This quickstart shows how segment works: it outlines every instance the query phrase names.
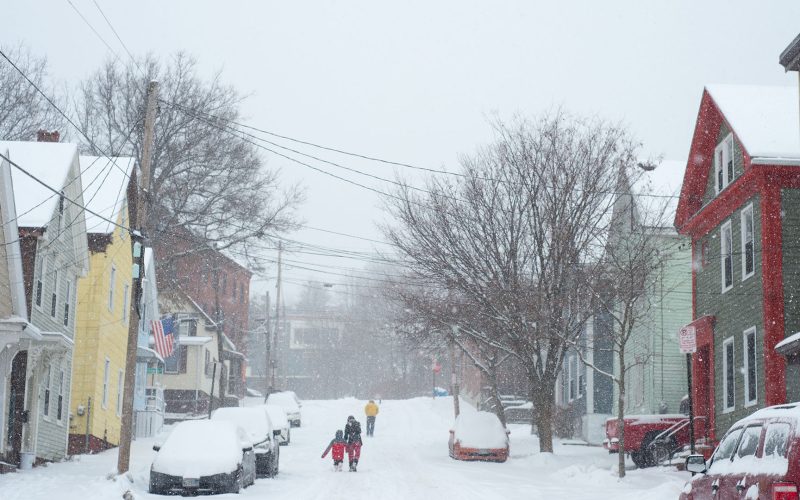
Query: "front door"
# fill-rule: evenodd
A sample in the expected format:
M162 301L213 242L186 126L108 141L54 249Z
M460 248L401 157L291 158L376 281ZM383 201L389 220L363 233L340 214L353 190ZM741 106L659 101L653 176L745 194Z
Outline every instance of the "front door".
M20 461L20 455L22 444L23 426L26 420L25 407L25 394L27 363L27 351L18 352L13 360L11 374L7 424L6 434L9 452L6 458L11 463L19 465Z

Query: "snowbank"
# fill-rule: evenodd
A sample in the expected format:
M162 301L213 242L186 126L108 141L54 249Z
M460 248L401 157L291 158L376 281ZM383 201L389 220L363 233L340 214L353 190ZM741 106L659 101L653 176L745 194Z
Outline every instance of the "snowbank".
M483 411L479 411L474 413L463 413L456 419L454 427L455 435L455 439L459 441L462 447L488 449L505 448L508 444L508 437L504 428L495 414Z

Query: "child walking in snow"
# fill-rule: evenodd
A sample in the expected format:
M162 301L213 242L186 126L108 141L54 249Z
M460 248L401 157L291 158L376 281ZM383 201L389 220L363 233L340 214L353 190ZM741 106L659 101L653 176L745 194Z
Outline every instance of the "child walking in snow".
M334 439L333 438L323 453L321 458L325 458L330 450L332 455L335 471L341 471L343 462L346 444L341 430L337 430Z

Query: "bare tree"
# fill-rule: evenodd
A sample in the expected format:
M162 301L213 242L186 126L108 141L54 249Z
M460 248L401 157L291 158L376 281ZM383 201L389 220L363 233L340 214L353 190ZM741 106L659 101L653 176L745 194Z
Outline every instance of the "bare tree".
M667 202L647 189L647 173L620 171L618 188L621 194L616 200L607 243L602 260L602 270L591 284L596 307L607 312L613 326L607 334L611 351L615 359L615 369L611 372L600 369L583 356L581 347L576 345L576 350L586 364L598 372L610 377L617 389L617 434L619 450L618 477L625 477L625 435L624 420L627 397L627 383L632 369L649 363L648 356L631 356L631 351L640 327L649 320L656 288L663 279L663 268L680 242L676 233L666 219ZM631 452L635 463L640 466L652 462L648 451L635 450Z
M15 69L4 59L0 64L0 135L0 139L14 141L35 139L37 131L41 129L58 130L65 135L63 118L49 102ZM23 44L14 46L3 46L2 50L31 81L51 98L56 98L48 77L46 58L34 56Z
M268 237L269 233L291 229L296 221L294 211L303 196L296 187L281 189L277 171L267 169L255 146L230 133L228 123L239 119L242 96L233 88L224 84L219 73L207 81L199 78L195 59L180 52L166 61L161 61L152 56L125 65L118 61L109 61L82 84L79 99L76 103L81 129L90 139L82 147L96 154L118 150L120 144L126 144L122 152L140 159L142 114L146 86L150 80L159 80L161 89L152 164L151 210L147 228L148 236L156 241L181 243L172 254L164 256L162 267L184 254L213 248L236 253L252 267L258 267L258 262L252 258L253 244ZM191 235L188 242L186 232L175 232L176 227L185 228Z
M567 349L579 334L588 312L586 286L597 269L603 242L610 223L618 171L634 166L636 145L624 129L596 120L581 120L560 112L534 122L520 120L512 126L496 123L496 142L461 161L461 176L456 179L431 178L424 196L407 187L397 190L398 201L389 202L389 210L397 222L385 232L415 273L467 298L491 327L482 332L498 350L518 357L528 376L542 452L553 452L552 427L555 384Z

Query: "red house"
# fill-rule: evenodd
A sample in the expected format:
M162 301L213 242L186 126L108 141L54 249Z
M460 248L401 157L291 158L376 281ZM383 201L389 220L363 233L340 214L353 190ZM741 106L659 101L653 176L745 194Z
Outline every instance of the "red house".
M788 360L776 351L776 346L787 337L800 330L800 122L797 87L707 86L703 93L674 225L681 234L691 237L693 257L692 274L692 294L693 324L697 327L698 349L693 358L693 402L696 415L708 417L709 439L720 438L734 422L761 407L800 399L800 366L796 357Z

